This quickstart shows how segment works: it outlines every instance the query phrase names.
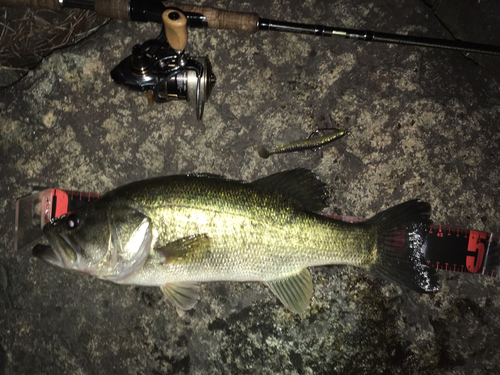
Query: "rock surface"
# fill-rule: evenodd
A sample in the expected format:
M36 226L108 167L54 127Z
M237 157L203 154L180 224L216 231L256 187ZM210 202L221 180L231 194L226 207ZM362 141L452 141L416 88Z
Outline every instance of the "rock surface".
M193 310L180 317L157 288L120 286L55 269L32 257L30 251L13 251L15 201L36 185L102 193L125 183L154 176L194 172L210 172L248 181L282 170L300 167L312 169L332 188L332 205L325 213L368 217L384 208L417 197L432 203L435 223L500 233L500 157L498 152L500 112L500 82L485 69L456 52L264 32L251 35L236 31L190 30L188 49L192 56L209 56L218 80L201 121L196 121L193 103L148 104L145 96L114 85L108 72L130 53L132 46L158 34L158 25L113 21L79 44L53 53L18 83L0 92L0 282L0 374L278 374L496 374L500 365L500 281L486 276L440 271L441 292L424 296L373 278L356 268L341 266L312 268L315 290L310 309L300 317L288 312L264 286L256 283L213 283L203 285L202 299ZM264 17L354 28L452 38L423 1L410 0L268 1L238 3L222 0L216 6L240 11L256 11ZM324 126L347 127L352 134L321 150L272 156L266 160L259 158L255 145L297 140Z

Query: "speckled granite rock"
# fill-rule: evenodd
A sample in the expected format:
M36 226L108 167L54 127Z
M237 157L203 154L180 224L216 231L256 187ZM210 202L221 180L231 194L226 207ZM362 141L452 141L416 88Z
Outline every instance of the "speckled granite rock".
M500 84L488 72L459 53L260 32L251 36L238 32L205 30L191 31L188 49L193 56L209 55L218 81L201 122L196 121L193 106L180 103L148 105L145 97L112 84L108 71L130 52L132 45L158 34L157 25L112 22L75 47L55 52L12 88L0 91L0 223L0 373L7 374L184 374L279 374L493 374L500 365L500 283L493 278L440 271L442 291L434 295L421 295L375 279L355 268L339 266L313 268L315 287L311 308L301 316L292 315L264 286L254 283L215 283L203 285L203 298L193 310L180 317L155 288L121 286L56 270L31 257L30 252L13 251L15 200L37 185L101 192L131 181L154 176L190 172L211 172L248 181L286 168L309 167L332 187L332 205L325 213L367 216L412 197L431 202L436 223L495 232L500 232L498 128L500 117ZM318 0L299 3L257 0L251 4L221 1L216 6L245 11L256 11L267 17L384 31L450 37L423 1ZM349 128L353 134L319 151L275 156L265 160L258 157L255 145L302 138L318 127L334 124Z

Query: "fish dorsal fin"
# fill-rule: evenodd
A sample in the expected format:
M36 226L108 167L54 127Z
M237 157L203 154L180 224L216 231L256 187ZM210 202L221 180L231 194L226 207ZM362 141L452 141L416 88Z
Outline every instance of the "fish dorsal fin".
M194 177L197 178L201 178L217 180L226 181L230 181L228 178L222 175L208 173L202 172L204 173L192 173L185 175L190 178Z
M181 310L189 310L193 308L199 300L200 294L200 288L199 284L192 282L181 282L177 283L169 283L162 286L160 288L166 298L177 308Z
M188 262L201 261L210 254L210 249L212 245L212 238L203 233L190 236L187 236L171 242L163 246L155 248L154 250L162 254L164 258L163 263L166 264L180 264Z
M308 269L304 268L300 273L281 279L269 281L265 282L265 283L284 305L290 308L295 313L299 314L305 311L308 306L313 290L312 281Z
M307 169L299 168L270 175L252 182L252 185L261 187L269 190L276 191L289 197L299 202L306 210L313 211L319 211L328 206L327 202L328 198L328 193L326 188L326 184L321 181L316 174Z

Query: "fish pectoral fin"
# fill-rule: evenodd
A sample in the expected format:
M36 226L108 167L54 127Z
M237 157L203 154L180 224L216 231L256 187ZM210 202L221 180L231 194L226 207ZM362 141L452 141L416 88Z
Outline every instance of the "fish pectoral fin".
M328 206L328 192L326 186L312 171L301 168L280 172L254 181L250 184L272 191L276 191L287 196L303 206L306 210L315 211L319 211Z
M201 261L210 254L210 250L212 246L212 238L203 232L202 234L184 237L169 243L163 246L155 248L154 250L162 254L164 258L163 264L171 264Z
M189 310L193 308L199 300L200 296L200 287L198 283L184 282L179 283L172 283L166 284L160 287L160 288L164 295L169 301L173 303L175 307L181 310Z
M306 268L299 273L285 278L264 282L286 307L288 307L295 313L299 314L305 311L308 306L313 290L312 281L308 269Z

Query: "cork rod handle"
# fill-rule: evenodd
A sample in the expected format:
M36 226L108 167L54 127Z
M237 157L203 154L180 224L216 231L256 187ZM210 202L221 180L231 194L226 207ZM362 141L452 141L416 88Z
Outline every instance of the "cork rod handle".
M208 23L208 27L212 28L240 30L252 32L256 32L258 29L259 15L256 13L241 13L228 11L221 9L209 7L205 7L187 4L163 2L163 5L168 8L176 8L185 12L191 12L203 14L206 18Z

